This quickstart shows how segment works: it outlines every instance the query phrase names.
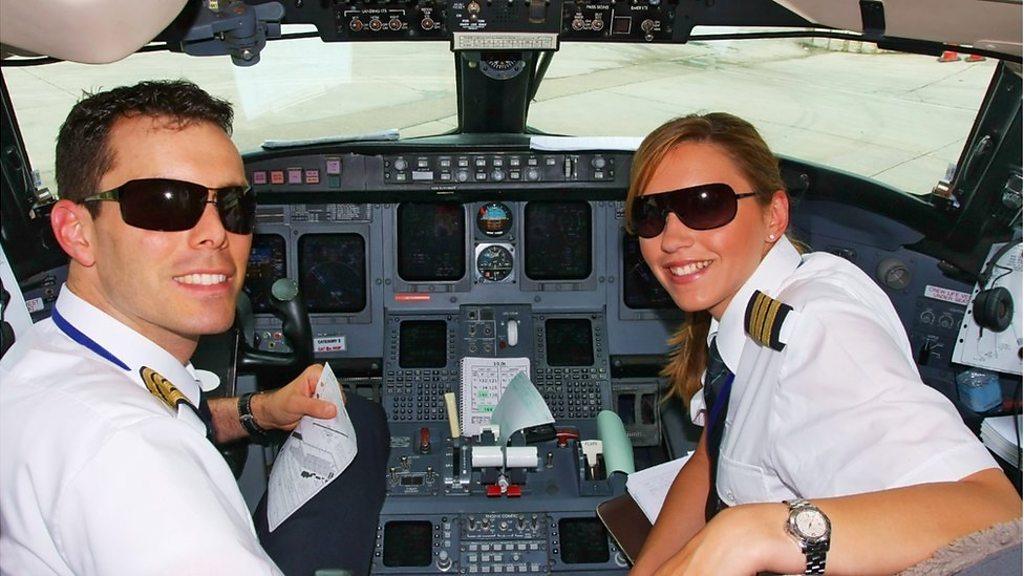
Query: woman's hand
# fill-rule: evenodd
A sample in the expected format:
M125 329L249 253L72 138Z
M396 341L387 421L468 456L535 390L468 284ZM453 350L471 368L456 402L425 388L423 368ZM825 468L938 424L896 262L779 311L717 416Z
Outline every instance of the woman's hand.
M736 506L722 511L687 543L683 550L671 558L656 571L656 576L750 576L763 571L794 574L803 572L805 559L796 542L786 534L784 527L788 516L788 507L781 503L767 503Z

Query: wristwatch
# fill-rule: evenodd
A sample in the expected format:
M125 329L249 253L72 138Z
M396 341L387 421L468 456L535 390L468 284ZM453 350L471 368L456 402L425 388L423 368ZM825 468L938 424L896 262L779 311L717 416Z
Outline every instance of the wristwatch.
M270 438L267 431L257 424L252 413L251 404L252 398L256 393L250 392L242 395L238 398L238 405L239 421L248 434L253 442L264 445L269 444Z
M830 547L831 525L827 516L817 507L805 499L797 499L785 502L789 508L789 515L786 525L786 532L795 539L806 557L806 564L805 575L821 575L825 573L826 555Z

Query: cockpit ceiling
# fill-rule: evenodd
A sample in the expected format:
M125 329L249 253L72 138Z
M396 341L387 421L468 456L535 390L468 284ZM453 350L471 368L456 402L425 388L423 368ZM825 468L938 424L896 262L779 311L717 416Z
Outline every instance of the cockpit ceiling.
M135 0L128 5L121 0L0 0L0 55L46 55L66 60L87 63L106 63L124 58L144 46L164 30L184 8L189 0ZM884 10L885 36L975 47L984 50L1020 57L1022 52L1022 0L943 0L939 9L933 0L878 0ZM864 27L860 0L772 0L803 18L830 28L862 32ZM755 22L763 9L752 6L734 12L742 15L745 25ZM744 2L748 0L719 0L719 4L730 2Z
M930 0L886 0L880 3L884 6L885 35L889 37L923 40L978 48L1020 57L1022 53L1022 0L944 0L940 3ZM779 4L809 21L833 28L862 32L864 27L860 0L774 0Z

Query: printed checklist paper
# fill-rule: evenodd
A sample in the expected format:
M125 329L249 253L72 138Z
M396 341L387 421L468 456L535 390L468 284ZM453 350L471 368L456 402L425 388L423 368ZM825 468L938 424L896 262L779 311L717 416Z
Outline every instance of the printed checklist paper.
M357 452L356 434L345 406L338 381L329 365L325 364L314 397L334 403L339 413L332 419L325 420L304 416L281 449L276 459L269 479L267 512L269 529L273 531L299 508L333 481L350 465Z

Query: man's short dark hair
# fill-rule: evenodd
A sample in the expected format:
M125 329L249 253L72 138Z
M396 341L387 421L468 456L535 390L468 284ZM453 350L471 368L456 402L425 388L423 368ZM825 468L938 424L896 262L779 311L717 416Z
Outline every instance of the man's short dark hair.
M60 197L77 201L99 192L99 183L105 173L113 167L114 157L109 142L110 128L120 119L140 116L167 117L173 124L183 128L195 123L208 122L221 128L230 136L232 128L233 112L230 102L213 97L193 83L181 80L148 81L87 95L72 108L58 135L56 150L56 178ZM95 216L97 204L90 204L89 209Z

